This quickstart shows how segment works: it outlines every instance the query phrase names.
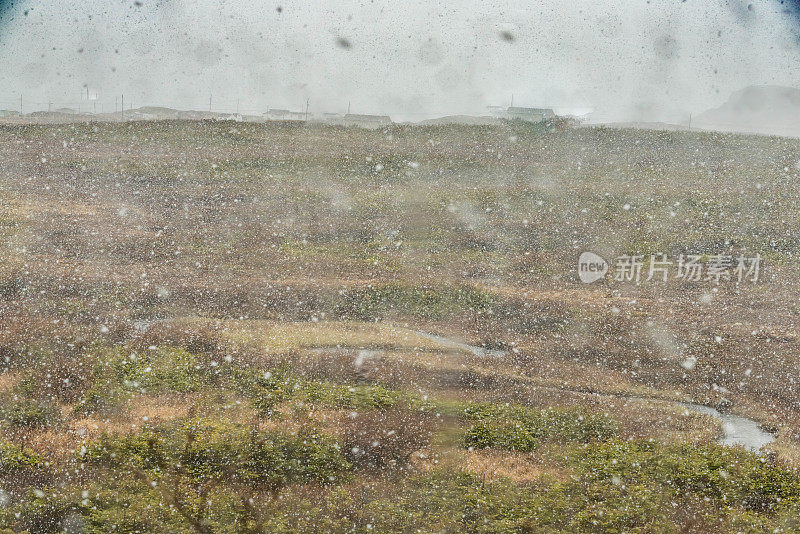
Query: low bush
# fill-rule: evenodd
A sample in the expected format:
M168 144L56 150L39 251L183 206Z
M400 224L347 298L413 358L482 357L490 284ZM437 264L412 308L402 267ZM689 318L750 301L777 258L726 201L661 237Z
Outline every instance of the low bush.
M148 393L157 393L167 391L182 393L195 391L212 382L213 373L209 364L195 355L183 349L170 347L154 347L144 350L134 350L128 347L123 346L95 351L93 358L94 385L85 392L81 400L76 407L77 412L87 414L94 412L107 413L121 408L133 392Z
M15 532L45 534L69 532L83 532L83 521L80 507L75 500L68 495L55 488L49 487L31 490L24 499L12 506L0 512L0 526L11 529Z
M470 404L464 410L464 414L471 424L466 433L465 445L469 447L484 448L494 448L517 451L530 451L536 449L541 441L574 442L584 443L597 440L608 440L617 433L617 424L608 416L575 409L549 408L540 410L512 405L486 404Z
M379 409L391 407L401 403L419 405L420 401L415 396L401 391L389 390L379 385L367 384L358 385L336 384L328 381L310 380L296 376L285 365L268 371L260 371L234 368L230 370L229 387L252 399L254 405L262 415L269 417L274 415L278 405L289 400L334 408L363 409Z
M13 427L22 428L44 428L55 425L61 421L60 413L57 408L47 401L14 396L13 398L3 400L0 404L0 417Z
M135 351L122 347L109 350L97 356L96 375L106 381L123 385L126 389L146 392L161 391L190 392L201 387L209 371L208 367L195 355L183 349L170 347L157 347L142 351Z
M466 286L419 287L394 283L361 289L346 292L336 311L341 317L351 317L363 320L371 320L392 316L408 315L429 318L441 318L456 314L483 314L491 310L494 300L491 295L475 287Z
M12 495L33 487L38 487L50 480L52 473L47 461L41 456L30 450L8 442L0 442L0 493L9 491Z
M714 444L694 445L664 445L651 442L611 442L602 444L592 444L575 452L571 462L580 469L587 481L615 481L633 485L655 482L662 485L665 490L680 493L689 492L713 499L727 506L735 506L757 512L766 512L780 506L788 506L800 502L800 478L797 474L772 464L764 458L746 450Z
M340 448L332 438L318 433L306 432L291 435L276 431L264 432L237 425L199 419L195 419L151 429L129 436L104 436L84 453L83 460L89 463L113 469L123 469L149 473L154 477L169 474L201 483L219 480L256 487L272 491L289 484L302 484L311 482L328 483L346 476L350 466L341 453Z

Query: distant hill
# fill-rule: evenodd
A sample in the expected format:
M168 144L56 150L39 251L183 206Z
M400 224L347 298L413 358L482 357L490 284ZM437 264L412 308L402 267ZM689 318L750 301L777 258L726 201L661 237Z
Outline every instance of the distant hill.
M691 126L703 129L800 137L800 89L791 87L773 86L751 86L733 93L727 102L717 108L709 110L695 117Z
M495 125L502 124L502 120L487 116L453 115L419 121L418 124L430 126L451 124L472 125Z
M637 122L619 122L603 123L604 126L615 128L628 128L650 130L668 130L673 131L686 130L688 126L663 122L647 122L639 121ZM592 123L586 126L593 126Z

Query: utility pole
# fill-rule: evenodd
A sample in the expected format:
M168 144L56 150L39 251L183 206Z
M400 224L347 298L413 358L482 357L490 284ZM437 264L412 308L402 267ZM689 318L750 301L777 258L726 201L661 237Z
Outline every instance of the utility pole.
M348 101L348 105L347 112L348 116L351 112L351 103L352 102Z
M511 103L510 107L514 107L514 95L512 92L511 99Z
M23 114L23 96L24 95L20 94L20 114Z
M239 114L240 106L240 101L241 100L237 99L236 112L237 116Z
M121 97L121 118L123 122L124 120L124 94L122 94Z
M692 119L692 115L690 112L689 116L688 125L688 129L691 130Z
M51 112L52 112L52 103L53 105L52 101L50 102L48 102L48 111Z
M211 93L209 96L209 113L213 112L212 111L212 99L213 95Z
M307 98L306 104L305 117L305 122L308 122L308 117L309 103L310 99Z

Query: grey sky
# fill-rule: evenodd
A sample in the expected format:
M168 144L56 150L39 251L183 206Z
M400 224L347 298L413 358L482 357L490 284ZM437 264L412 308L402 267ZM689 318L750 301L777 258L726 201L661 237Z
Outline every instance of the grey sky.
M70 2L47 0L18 2L5 13L0 28L0 60L6 74L0 81L0 107L18 108L20 92L31 109L51 102L76 105L85 86L108 107L121 92L136 105L155 104L186 108L207 108L210 93L216 108L234 109L238 100L242 110L255 112L270 107L302 108L309 97L312 111L344 111L350 101L354 112L384 112L404 119L452 113L482 113L488 104L507 105L513 92L515 104L569 109L592 108L605 117L620 119L671 119L720 104L732 91L754 84L800 85L800 43L797 21L778 0L596 1L565 0L476 2L470 1L292 1L286 2L182 0L105 1Z

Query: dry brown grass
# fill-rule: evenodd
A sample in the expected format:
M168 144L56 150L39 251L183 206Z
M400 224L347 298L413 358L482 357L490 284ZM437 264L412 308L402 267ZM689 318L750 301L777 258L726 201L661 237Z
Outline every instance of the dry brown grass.
M355 465L380 469L404 468L409 462L413 454L428 445L436 425L434 416L428 412L410 411L403 407L394 407L386 409L355 412L346 418L339 420L338 434L341 438L346 455Z
M565 478L565 473L545 464L541 457L534 453L516 453L488 450L474 450L464 452L463 469L480 476L490 482L495 482L501 479L509 479L518 483L529 483L534 482L546 475L561 479Z
M0 393L6 393L11 391L19 381L19 375L15 373L11 372L0 373Z

